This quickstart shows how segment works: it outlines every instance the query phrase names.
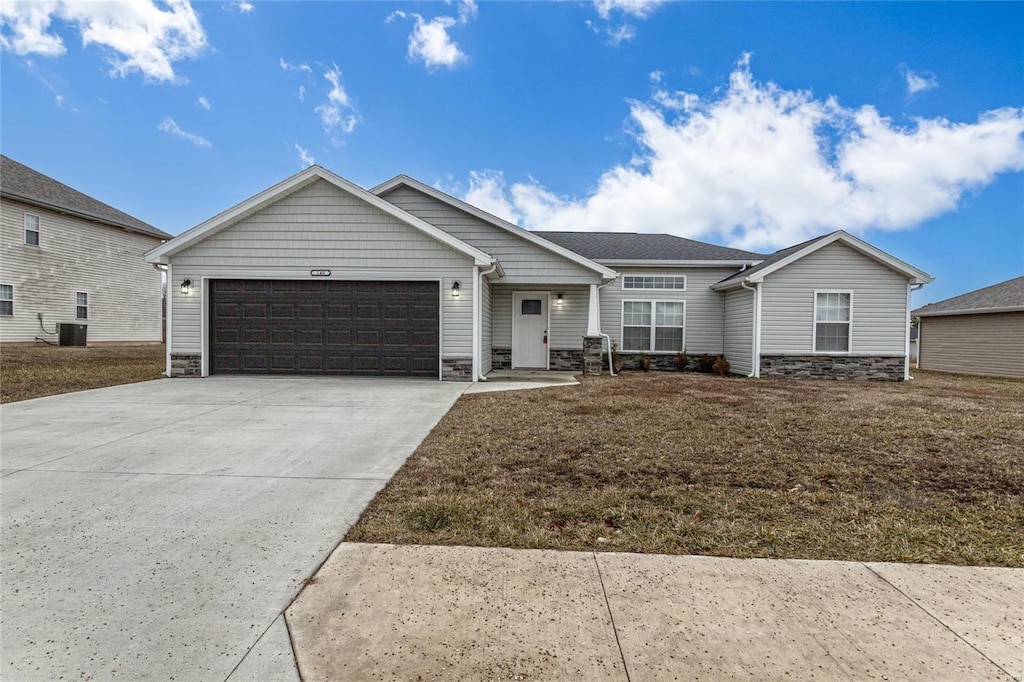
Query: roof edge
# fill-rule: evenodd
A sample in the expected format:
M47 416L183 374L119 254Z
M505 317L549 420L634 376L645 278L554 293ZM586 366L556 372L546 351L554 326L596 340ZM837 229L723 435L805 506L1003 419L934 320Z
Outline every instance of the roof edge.
M1002 307L981 308L950 310L945 310L930 312L929 311L921 312L923 308L910 312L912 317L933 317L952 316L993 313L1020 312L1024 312L1024 306L1000 306Z
M403 184L486 222L589 269L594 270L606 278L613 279L617 276L616 272L596 261L587 258L571 250L542 238L535 233L513 224L406 175L401 174L370 189L370 193L378 196L388 192Z
M148 228L160 234L154 234L131 224L113 220L85 211L23 195L3 188L0 193L2 197L30 205L81 218L108 226L129 231L156 239L171 240L173 236L153 226L146 224Z

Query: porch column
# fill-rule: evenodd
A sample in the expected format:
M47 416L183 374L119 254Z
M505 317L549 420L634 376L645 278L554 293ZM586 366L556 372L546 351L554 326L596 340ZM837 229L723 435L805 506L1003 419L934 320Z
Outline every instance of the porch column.
M590 286L589 303L588 318L587 337L594 337L600 335L600 310L598 285L592 283Z

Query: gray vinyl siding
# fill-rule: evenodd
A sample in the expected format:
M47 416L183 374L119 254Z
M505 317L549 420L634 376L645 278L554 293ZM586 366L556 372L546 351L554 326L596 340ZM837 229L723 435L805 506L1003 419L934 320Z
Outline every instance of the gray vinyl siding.
M490 372L492 367L491 354L493 331L493 325L492 284L484 277L481 289L481 370L481 374L485 375Z
M850 353L856 355L872 355L905 356L907 327L909 322L907 306L907 277L843 244L832 243L766 277L762 285L762 321L761 354L811 354L813 350L813 323L815 290L831 290L852 291L852 332Z
M549 336L549 348L559 350L564 349L581 350L587 329L589 298L589 286L546 287L514 286L499 283L493 285L493 331L492 346L496 348L511 348L513 291L537 291L550 293L549 304L550 319ZM560 308L556 302L556 296L560 291L563 295L563 304Z
M409 187L399 186L381 197L393 204L438 227L498 259L504 270L503 284L543 284L553 282L568 284L600 283L600 274L463 211Z
M56 334L43 334L37 315L43 313L45 329L54 332L58 323L88 324L88 342L160 342L162 337L161 306L161 273L144 260L144 254L162 243L159 239L17 202L3 199L0 204L0 283L12 285L14 292L14 316L0 318L0 342L32 342L37 336L56 342ZM38 215L41 242L36 246L25 244L24 213ZM88 320L76 320L76 292L88 293Z
M180 282L187 278L198 284L202 278L239 278L310 279L310 269L331 269L331 279L362 280L441 280L442 356L465 359L472 356L473 260L356 197L320 179L211 236L172 257L172 352L201 353L203 297L198 288L186 297L179 292ZM451 285L456 278L461 284L461 297L451 297Z
M600 290L601 331L609 335L621 349L622 302L626 300L675 301L686 301L684 334L686 352L690 354L722 354L724 349L723 328L723 318L725 310L724 295L710 289L712 285L735 273L738 268L646 268L624 267L619 270L622 275L628 274L686 276L686 291L651 291L622 289L622 276L616 281Z
M724 317L724 353L730 364L732 373L747 375L753 374L753 339L754 292L744 289L729 291L725 296Z
M921 318L919 358L918 367L922 369L971 374L1010 377L1024 377L1024 312L1007 312Z

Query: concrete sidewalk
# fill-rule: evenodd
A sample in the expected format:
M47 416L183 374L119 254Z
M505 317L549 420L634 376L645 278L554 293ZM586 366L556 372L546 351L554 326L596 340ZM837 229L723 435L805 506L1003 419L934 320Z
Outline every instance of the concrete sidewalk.
M286 614L303 680L433 680L438 679L593 680L844 679L863 680L1020 680L1024 675L1024 570L941 566L566 552L454 547L398 546L342 543Z

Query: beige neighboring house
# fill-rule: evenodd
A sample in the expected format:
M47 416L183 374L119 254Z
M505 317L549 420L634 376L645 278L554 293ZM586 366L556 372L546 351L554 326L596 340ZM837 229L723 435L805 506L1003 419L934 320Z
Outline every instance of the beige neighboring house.
M1024 276L924 306L913 311L913 316L919 319L919 356L918 365L920 369L970 374L1012 377L1024 377Z
M55 344L58 340L58 324L85 325L88 344L107 342L160 342L162 337L161 272L145 261L143 254L171 238L167 233L63 184L5 156L0 156L0 343L36 342L40 338Z

